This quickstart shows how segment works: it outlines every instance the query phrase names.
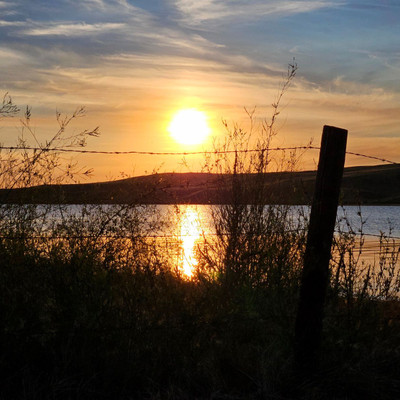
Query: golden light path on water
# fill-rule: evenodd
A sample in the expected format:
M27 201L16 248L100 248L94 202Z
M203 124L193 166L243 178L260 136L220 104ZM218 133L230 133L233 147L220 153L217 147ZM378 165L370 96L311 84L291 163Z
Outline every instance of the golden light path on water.
M354 251L360 254L359 264L368 263L372 265L379 265L382 254L398 247L398 242L400 235L400 216L399 211L400 207L396 206L379 207L369 206L364 206L363 211L368 224L364 225L364 236L356 235L354 245ZM194 274L195 269L198 263L197 246L206 238L210 235L215 235L215 230L211 216L209 206L199 205L178 205L175 211L176 215L175 223L174 234L179 243L177 266L179 270L186 277L190 279ZM354 206L346 206L346 213L352 227L356 229L359 224L358 218L359 208ZM388 229L387 224L388 217L393 227L392 235L396 239L393 241L389 236L388 240L383 242L383 247L380 246L379 233ZM295 206L293 208L294 215L301 215ZM346 225L340 223L342 232L346 232ZM339 209L339 220L345 211Z
M192 277L198 261L195 254L196 242L202 237L203 233L201 225L200 216L197 207L189 205L187 206L180 206L179 236L181 247L180 268L183 274L188 278Z

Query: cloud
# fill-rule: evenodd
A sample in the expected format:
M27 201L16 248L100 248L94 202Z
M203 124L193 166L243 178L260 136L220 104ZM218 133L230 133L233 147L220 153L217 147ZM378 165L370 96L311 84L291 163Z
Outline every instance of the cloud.
M5 17L9 16L13 16L17 14L17 13L15 10L17 4L14 4L18 1L16 0L15 2L11 3L12 2L0 1L0 9L1 11L0 16L4 18Z
M10 21L0 20L0 27L13 27L22 26L26 26L26 22L20 21Z
M125 0L83 0L80 5L90 10L98 10L110 12L108 11L114 11L114 13L117 9L134 10L138 10L138 8L130 4Z
M234 2L230 2L226 0L207 0L203 1L193 0L175 0L175 6L180 12L184 21L192 25L199 25L206 21L230 19L258 19L267 16L277 15L282 16L314 11L320 9L330 7L336 7L344 3L336 2L321 0L297 1L286 1L288 0L279 1L275 0L271 1L255 1L250 4L244 0L239 0Z
M113 19L118 18L119 20L126 21L128 20L132 22L134 21L141 24L150 21L154 19L152 14L148 12L143 8L131 4L125 0L83 0L76 6L76 0L67 0L75 7L79 7L87 18L95 17L105 19ZM86 14L88 10L90 14Z
M106 3L102 0L83 0L82 2L81 0L81 5L89 9L95 9L99 8L104 9L106 8Z
M21 63L26 61L26 56L20 52L17 51L6 47L0 47L0 59L2 60L2 64L3 68L4 66L8 67L12 65L17 65Z
M0 27L8 28L3 38L14 38L14 47L22 49L33 58L44 61L43 56L48 53L50 57L45 57L46 60L51 59L53 63L58 64L53 56L55 51L58 55L57 49L63 49L69 52L87 56L87 63L94 61L88 56L92 55L105 56L117 53L158 55L159 54L169 54L175 56L192 57L196 56L200 58L205 55L210 58L212 53L218 55L226 46L208 39L193 31L189 32L176 27L170 27L158 23L150 17L136 20L137 15L132 17L128 14L122 18L118 18L113 21L91 23L74 21L40 21L36 20L18 21L0 21ZM67 38L81 37L81 41L72 41ZM102 34L102 42L92 39ZM25 45L29 40L29 46Z
M29 36L57 36L61 35L70 37L97 34L101 34L109 32L109 31L118 30L124 27L126 25L123 23L98 23L94 24L80 23L63 23L61 24L52 23L48 24L42 24L42 26L21 31L19 34Z

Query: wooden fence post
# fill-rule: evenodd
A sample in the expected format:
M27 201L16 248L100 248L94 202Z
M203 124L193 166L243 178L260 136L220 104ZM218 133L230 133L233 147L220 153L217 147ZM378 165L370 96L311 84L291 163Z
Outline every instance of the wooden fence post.
M331 248L336 218L340 189L344 166L347 138L347 130L329 126L324 126L323 130L318 168L306 247L305 254L295 330L295 368L299 374L309 374L314 372L317 366L322 330L323 311L326 293L329 282L329 264L331 253Z

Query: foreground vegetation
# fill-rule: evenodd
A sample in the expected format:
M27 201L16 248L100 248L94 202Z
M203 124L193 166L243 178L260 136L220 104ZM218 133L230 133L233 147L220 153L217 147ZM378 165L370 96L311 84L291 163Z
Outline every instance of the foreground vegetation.
M399 280L396 254L387 254L373 270L356 261L353 237L343 235L338 245L342 251L332 261L332 280L326 312L324 337L319 374L299 383L292 368L292 345L304 234L284 232L278 224L263 239L268 245L258 253L240 236L242 252L234 253L231 245L225 249L225 259L212 263L211 255L216 247L199 248L200 263L196 275L189 281L171 263L171 247L147 239L140 233L137 218L145 218L145 209L89 209L78 216L66 218L54 239L38 239L32 216L43 218L43 211L36 208L12 208L1 211L15 217L7 227L3 224L0 245L0 325L1 329L0 398L55 399L91 398L154 399L343 398L396 398L399 394L400 360ZM125 226L118 229L114 220L124 216Z

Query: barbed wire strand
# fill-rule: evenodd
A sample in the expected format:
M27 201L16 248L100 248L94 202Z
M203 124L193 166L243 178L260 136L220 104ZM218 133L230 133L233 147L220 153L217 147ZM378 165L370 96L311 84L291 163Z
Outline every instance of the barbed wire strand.
M259 149L225 150L201 151L173 152L135 151L137 150L121 151L109 151L60 148L46 148L26 146L21 147L17 146L0 146L0 150L24 150L31 151L54 152L90 154L115 155L137 155L160 156L183 156L198 155L221 154L252 153L256 152L275 151L311 150L320 150L320 147L314 146L301 146L283 147L263 148ZM346 154L364 158L371 159L396 165L400 163L388 159L356 152L346 151Z
M125 239L129 240L152 239L167 239L172 238L179 241L182 238L199 236L197 235L173 233L169 234L139 234L135 236L119 234L120 235L109 235L105 234L100 236L96 234L70 235L67 234L63 235L43 234L39 234L27 236L0 235L0 239L17 240L22 240L41 239L45 240L50 239L91 239L95 240L102 239ZM382 247L390 247L397 246L400 244L393 241L400 240L400 236L394 236L362 233L352 233L357 237L366 236L380 239L393 240L391 242L382 244ZM229 233L221 233L209 232L203 234L206 236L229 236ZM297 233L303 231L307 231L307 228L300 229L286 230L285 233ZM375 246L377 242L372 242L371 246L364 244L369 249ZM344 231L335 230L336 234L349 233Z
M400 163L393 161L387 159L369 155L367 155L355 152L347 151L346 150L346 154L371 159L380 161L391 164L397 165Z
M272 151L278 151L308 149L318 150L320 147L308 146L278 147L272 148L249 149L235 150L224 150L202 151L174 152L165 152L143 151L130 150L128 151L112 151L90 150L79 149L53 148L46 148L25 146L21 147L15 146L0 146L0 150L23 150L49 152L66 152L73 153L92 154L115 155L127 155L134 154L138 155L175 156L198 155L211 154L223 154L246 153Z

